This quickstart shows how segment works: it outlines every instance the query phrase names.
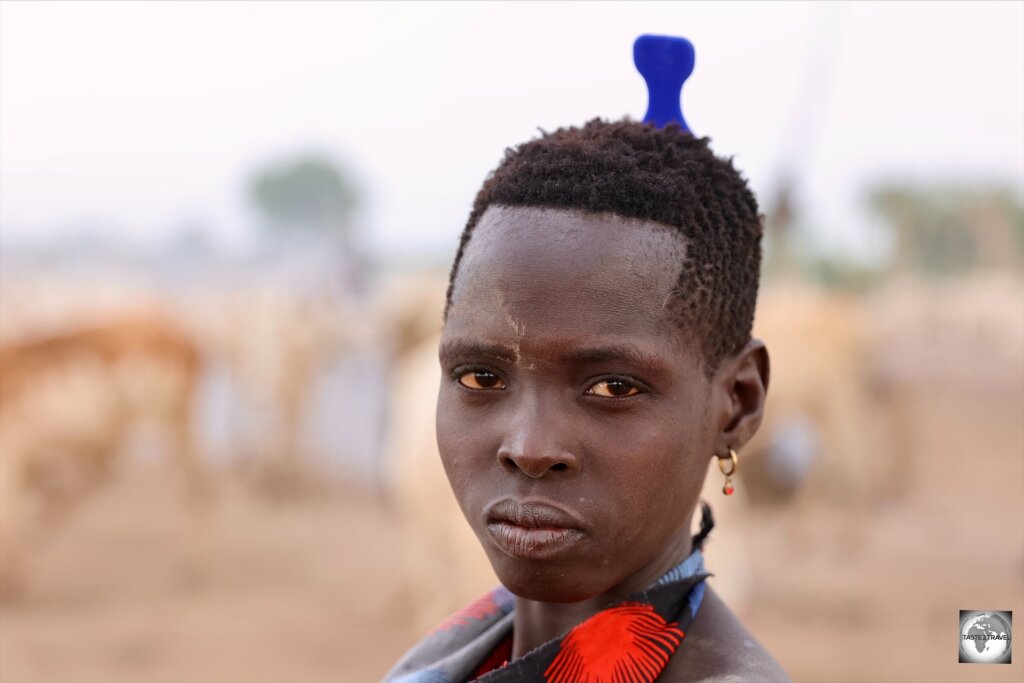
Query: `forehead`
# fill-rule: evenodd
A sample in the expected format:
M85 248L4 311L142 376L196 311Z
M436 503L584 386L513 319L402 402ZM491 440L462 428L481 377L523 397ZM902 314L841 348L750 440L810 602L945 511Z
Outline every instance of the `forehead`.
M685 254L685 242L672 228L645 221L626 219L610 214L590 214L573 211L517 207L490 207L476 226L457 275L445 331L481 331L481 327L497 319L522 333L559 331L565 334L601 336L642 334L678 338L678 323L669 305Z

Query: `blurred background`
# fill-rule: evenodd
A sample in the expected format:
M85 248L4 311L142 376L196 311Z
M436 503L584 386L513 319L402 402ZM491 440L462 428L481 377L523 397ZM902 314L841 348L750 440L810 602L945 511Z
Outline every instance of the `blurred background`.
M474 194L506 147L562 125L645 114L647 89L631 63L632 40L644 32L685 35L697 46L697 67L682 96L688 122L748 176L767 218L767 262L755 330L773 353L773 379L766 424L742 457L737 495L725 500L716 467L706 489L719 521L707 552L714 584L796 681L1024 681L1024 649L1017 644L1011 666L957 665L959 610L1013 610L1024 620L1024 6L1020 3L416 3L3 2L0 6L0 682L363 682L376 680L433 624L494 581L451 498L433 446L437 335L447 271Z

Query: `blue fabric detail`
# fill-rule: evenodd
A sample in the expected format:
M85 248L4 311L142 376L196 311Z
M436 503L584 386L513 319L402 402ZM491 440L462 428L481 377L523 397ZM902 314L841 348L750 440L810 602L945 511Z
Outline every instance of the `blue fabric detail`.
M507 589L502 586L499 586L492 591L492 596L495 602L500 608L502 610L502 614L507 614L514 609L514 596Z
M702 603L706 588L706 583L703 581L693 587L688 597L688 602L691 615L695 618Z
M453 681L444 674L441 670L435 669L423 669L392 680L391 683L453 683Z
M655 584L661 586L673 582L681 580L698 573L703 572L704 568L702 552L696 548L685 560L675 567L666 572Z

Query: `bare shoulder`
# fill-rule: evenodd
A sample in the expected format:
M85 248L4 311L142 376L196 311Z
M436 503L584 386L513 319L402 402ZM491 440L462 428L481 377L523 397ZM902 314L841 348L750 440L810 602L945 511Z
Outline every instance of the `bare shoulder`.
M790 679L778 663L740 622L709 585L698 614L687 633L678 653L671 661L659 681L672 683L792 683Z

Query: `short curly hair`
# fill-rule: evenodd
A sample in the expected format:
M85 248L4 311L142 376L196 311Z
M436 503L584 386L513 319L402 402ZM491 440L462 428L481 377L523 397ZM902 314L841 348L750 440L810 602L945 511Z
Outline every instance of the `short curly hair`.
M447 316L459 267L474 230L487 208L493 205L577 210L593 213L611 213L621 217L651 221L675 228L685 240L686 247L673 302L681 322L696 334L709 370L716 368L722 359L739 351L750 339L760 274L762 222L754 195L730 159L719 158L710 150L708 138L696 138L673 123L663 128L627 120L612 122L595 119L580 127L563 128L507 150L501 164L489 174L476 197L450 273L445 312Z

